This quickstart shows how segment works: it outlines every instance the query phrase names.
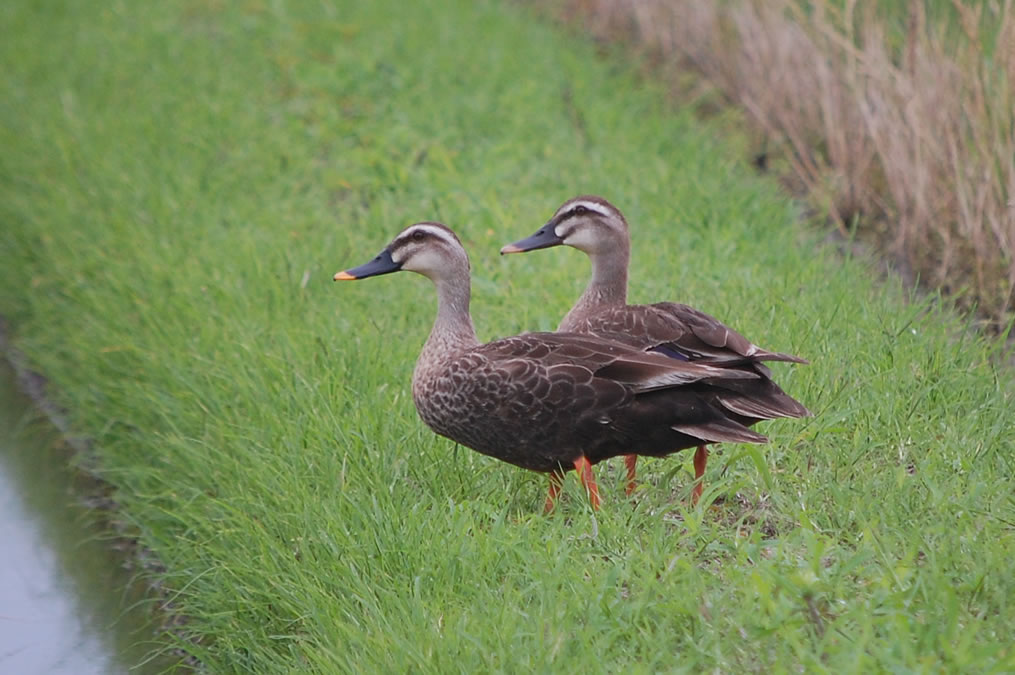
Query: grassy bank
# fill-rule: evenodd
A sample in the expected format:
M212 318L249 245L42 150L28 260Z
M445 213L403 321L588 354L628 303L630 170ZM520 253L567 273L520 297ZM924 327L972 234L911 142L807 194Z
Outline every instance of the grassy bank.
M157 5L10 2L0 8L3 101L0 105L0 240L4 259L0 304L22 349L95 449L83 462L112 485L126 525L166 568L155 577L186 622L173 642L217 672L563 670L573 671L750 670L1001 669L1015 667L1009 637L1015 629L1010 373L996 371L986 343L931 300L907 298L897 285L875 286L871 265L821 250L776 188L733 160L739 149L685 112L668 110L663 91L635 78L630 66L544 24L514 5L460 0L426 6L385 1L326 9L316 3L167 2ZM779 381L818 416L764 426L774 443L762 449L730 446L711 464L704 508L688 511L689 457L644 463L646 484L631 504L622 498L620 471L603 471L604 510L592 516L572 478L561 510L543 518L544 479L479 456L433 436L416 418L407 389L413 361L432 320L432 288L407 274L336 288L330 274L374 255L405 223L440 218L457 229L474 257L474 317L483 338L554 326L578 293L589 270L581 254L557 250L501 261L498 246L533 231L565 197L600 192L625 209L634 233L633 299L680 299L726 319L763 346L807 356L813 366L779 369Z

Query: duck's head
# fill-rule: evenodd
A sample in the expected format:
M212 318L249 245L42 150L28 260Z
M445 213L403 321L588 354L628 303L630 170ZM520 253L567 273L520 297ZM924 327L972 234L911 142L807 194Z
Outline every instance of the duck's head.
M592 256L620 249L627 250L629 239L628 226L621 212L607 200L597 196L586 195L573 198L561 205L550 220L533 235L503 247L500 254L519 253L561 245L572 246Z
M405 270L418 273L436 282L454 274L469 273L469 260L463 245L451 229L442 224L434 222L421 222L409 226L400 233L372 260L360 266L339 272L334 275L334 281L356 280Z

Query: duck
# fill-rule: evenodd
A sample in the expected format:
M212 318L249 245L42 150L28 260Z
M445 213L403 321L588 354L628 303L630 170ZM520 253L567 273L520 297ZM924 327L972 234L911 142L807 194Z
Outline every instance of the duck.
M443 223L419 222L404 228L373 260L334 274L335 281L360 280L401 271L411 271L430 279L437 291L436 318L415 365L411 386L413 402L420 418L435 433L488 456L527 470L549 474L550 484L544 511L552 511L567 471L575 470L594 510L602 502L593 469L597 463L630 451L649 456L662 456L709 441L760 443L766 440L729 414L727 399L736 396L741 383L762 379L756 371L680 360L584 332L532 332L481 343L470 316L471 270L468 255L458 236Z
M765 362L785 362L808 364L807 360L797 356L763 349L714 317L686 304L671 302L632 305L627 303L630 245L629 226L621 211L602 196L582 195L565 201L545 224L532 235L501 248L501 255L526 252L558 246L569 246L584 252L591 261L592 276L583 293L561 321L557 331L590 335L616 341L641 350L666 356L677 362L705 364L728 373L738 372L757 375L756 379L738 380L719 401L725 412L747 428L760 421L781 418L799 418L812 416L808 409L786 393L774 382ZM692 503L696 504L701 496L709 452L707 445L720 441L716 438L703 438L694 455L695 480L691 495ZM625 454L628 495L636 489L637 452Z

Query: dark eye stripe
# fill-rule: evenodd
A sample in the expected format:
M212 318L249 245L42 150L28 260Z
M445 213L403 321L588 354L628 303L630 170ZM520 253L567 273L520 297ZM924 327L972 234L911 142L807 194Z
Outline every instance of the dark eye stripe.
M574 217L581 216L594 213L595 214L602 217L608 217L608 214L596 206L591 206L586 203L579 203L562 213L559 217L561 221Z
M399 246L407 244L411 242L420 243L437 241L450 246L459 246L457 238L451 231L434 223L421 223L408 228L400 234L394 243Z

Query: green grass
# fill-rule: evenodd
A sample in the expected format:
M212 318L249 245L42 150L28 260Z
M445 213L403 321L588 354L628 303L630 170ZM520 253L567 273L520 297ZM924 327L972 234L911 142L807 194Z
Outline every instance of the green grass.
M1015 518L1011 429L1015 408L1010 372L992 365L994 349L935 301L910 297L863 261L840 259L795 221L794 205L736 161L736 143L667 104L662 90L637 78L633 65L544 24L514 4L457 0L440 3L351 2L333 10L311 2L40 3L20 0L0 5L0 240L3 262L0 311L12 321L17 346L47 375L78 430L96 441L89 466L114 486L126 525L166 568L155 576L186 624L168 640L200 659L211 672L460 671L998 671L1015 668ZM499 259L497 248L536 229L563 199L582 192L602 193L626 211L634 235L633 301L683 300L725 319L764 347L806 355L813 366L777 369L780 383L818 414L812 419L767 423L768 447L727 446L710 464L704 508L688 510L689 456L642 462L645 485L632 503L624 499L618 466L600 470L605 508L593 515L572 477L558 513L541 516L546 479L480 456L433 435L418 421L409 396L410 371L432 320L434 300L430 284L409 274L334 286L331 274L373 256L403 225L438 218L456 228L474 258L474 316L482 338L553 327L582 288L589 268L581 253L557 250Z

